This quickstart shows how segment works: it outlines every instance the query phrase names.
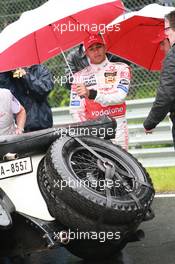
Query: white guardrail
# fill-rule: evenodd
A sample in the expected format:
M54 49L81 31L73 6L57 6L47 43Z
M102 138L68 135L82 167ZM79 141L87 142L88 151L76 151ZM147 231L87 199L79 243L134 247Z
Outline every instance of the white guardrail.
M168 118L168 117L163 121L159 124L152 134L145 134L143 127L143 121L147 116L152 105L154 98L150 98L146 99L128 100L127 103L127 116L129 132L129 152L135 156L143 165L145 167L164 167L175 166L175 151L173 145L171 130L171 123ZM52 108L54 124L65 124L73 122L73 120L69 113L69 107L64 107L60 108Z

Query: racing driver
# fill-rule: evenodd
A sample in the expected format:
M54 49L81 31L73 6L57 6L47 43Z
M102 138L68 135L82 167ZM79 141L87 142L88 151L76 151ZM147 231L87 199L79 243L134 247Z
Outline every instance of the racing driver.
M117 127L115 137L112 142L121 146L123 149L128 150L128 129L125 115L126 113L126 108L125 99L128 93L130 84L130 68L127 64L120 62L109 62L106 56L106 46L101 36L92 34L84 40L84 48L90 65L73 75L73 83L71 87L70 112L75 120L76 121L82 121L95 119L101 116L106 115L115 118L117 121Z

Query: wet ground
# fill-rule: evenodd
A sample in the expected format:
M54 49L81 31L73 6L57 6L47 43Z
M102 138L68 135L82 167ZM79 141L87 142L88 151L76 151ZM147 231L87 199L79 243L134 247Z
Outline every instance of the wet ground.
M103 262L101 261L98 263L103 264L175 264L175 197L157 197L154 199L153 208L156 216L153 220L143 223L140 227L145 231L145 237L142 241L129 243L121 253L113 258ZM72 255L67 251L63 247L56 250L52 250L46 253L39 254L35 254L26 260L25 264L94 264L99 262L94 261L86 262Z
M113 258L106 261L102 261L98 262L94 261L86 262L74 256L65 249L61 248L53 250L51 250L46 253L38 253L31 256L25 259L24 264L93 264L97 263L104 264L174 264L175 262L175 196L172 195L172 197L156 197L154 200L153 207L156 217L152 220L148 222L143 223L140 227L145 233L145 237L142 241L129 243L121 253Z

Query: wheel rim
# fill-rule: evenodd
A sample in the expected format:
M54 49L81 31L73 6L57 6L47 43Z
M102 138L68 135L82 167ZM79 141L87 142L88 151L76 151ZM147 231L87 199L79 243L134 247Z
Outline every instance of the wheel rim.
M98 163L100 162L99 159L86 149L82 147L75 147L68 155L67 164L69 168L76 178L79 183L101 195L106 196L106 187L110 187L111 196L115 197L115 199L121 200L121 196L123 201L127 201L131 199L128 194L128 193L123 186L117 179L116 174L113 178L109 183L105 181L105 172L100 169ZM92 149L105 158L109 160L114 164L117 169L117 173L125 180L130 187L135 193L140 192L139 184L137 182L137 176L135 171L130 164L127 164L121 156L111 153L105 149L100 147L93 146Z

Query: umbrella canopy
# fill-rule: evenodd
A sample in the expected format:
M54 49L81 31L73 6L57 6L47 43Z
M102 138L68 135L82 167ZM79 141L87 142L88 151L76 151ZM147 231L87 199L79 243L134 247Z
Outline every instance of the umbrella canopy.
M54 0L50 0L43 5L37 8L22 14L19 20L7 26L0 34L0 71L10 70L19 67L27 66L41 63L65 50L69 49L82 42L85 37L90 33L95 33L104 29L107 24L124 12L124 8L123 3L119 0L112 1L110 0L90 0L86 1L78 0L66 0L62 1Z
M129 60L130 61L149 70L161 70L161 63L165 55L163 51L161 50L159 41L154 41L160 33L161 31L164 32L164 16L173 10L175 10L175 8L173 7L162 6L157 4L151 4L146 6L142 9L138 11L132 12L122 15L109 24L108 27L112 27L114 29L106 31L106 40L108 44L108 51L119 56Z

